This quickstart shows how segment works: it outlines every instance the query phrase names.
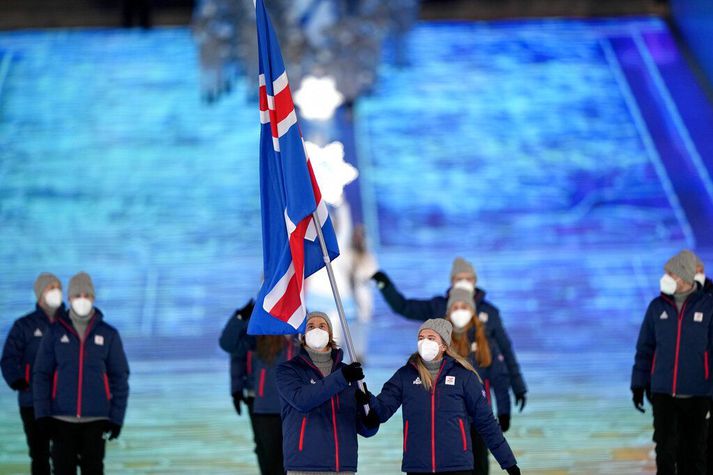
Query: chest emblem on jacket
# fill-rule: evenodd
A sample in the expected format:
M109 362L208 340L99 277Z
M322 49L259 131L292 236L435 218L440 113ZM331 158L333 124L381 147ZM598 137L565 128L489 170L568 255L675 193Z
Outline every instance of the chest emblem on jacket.
M60 342L63 343L69 343L69 339L67 335L65 334L61 337Z
M694 315L694 321L697 322L702 322L703 320L703 313L701 312L695 312Z
M94 341L96 345L100 345L100 346L104 345L104 339L102 335L95 335Z
M664 310L660 316L660 319L663 320L668 319L668 315Z
M445 380L445 384L448 385L455 385L455 376L446 376Z
M485 312L480 312L478 316L478 318L481 322L486 323L488 320L488 314Z
M36 328L35 332L34 330L34 336L37 337L41 337L43 336L42 332L39 328Z
M417 385L421 385L422 383L422 382L420 378L421 377L417 377L413 382L412 384Z
M316 381L314 379L310 379L310 384L316 384Z

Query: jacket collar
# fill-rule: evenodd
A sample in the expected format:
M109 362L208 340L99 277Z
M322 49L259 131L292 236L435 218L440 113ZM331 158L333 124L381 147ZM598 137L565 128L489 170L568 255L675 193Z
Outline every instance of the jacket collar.
M303 345L300 349L298 361L302 364L308 367L317 373L318 377L323 377L321 372L312 361L307 351ZM333 362L332 371L342 362L343 358L343 350L340 348L336 348L331 350L331 355Z
M695 304L705 293L699 284L697 284L695 289L687 298L683 304L687 306ZM665 294L661 291L659 298L660 298L676 309L676 305L673 296Z
M94 307L94 314L88 323L85 338L103 321L103 315L101 311L96 307ZM60 324L66 328L73 334L77 336L78 335L71 321L69 314L69 310L65 310L60 313L57 320Z
M47 323L51 323L47 315L42 307L37 302L35 305L35 310L32 314L33 318L39 319ZM56 312L57 320L66 312L66 308L64 304L65 303L61 303Z

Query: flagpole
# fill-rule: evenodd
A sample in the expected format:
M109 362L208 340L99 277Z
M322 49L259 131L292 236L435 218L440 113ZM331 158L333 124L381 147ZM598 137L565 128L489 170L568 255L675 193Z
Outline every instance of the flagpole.
M315 226L329 280L333 294L344 335L347 351L352 362L356 362L357 357L346 318L341 298L339 293L330 259L322 231L322 224L319 219L317 211L312 213L313 221L313 225Z

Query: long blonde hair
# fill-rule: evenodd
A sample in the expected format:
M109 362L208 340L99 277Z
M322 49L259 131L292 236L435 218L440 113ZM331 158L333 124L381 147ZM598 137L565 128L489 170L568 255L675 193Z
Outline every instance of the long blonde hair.
M423 360L417 351L409 357L408 362L416 366L422 385L425 390L430 391L433 385L433 378L425 365ZM480 381L480 376L467 359L457 353L452 345L447 347L445 354L451 357L466 369L475 373Z

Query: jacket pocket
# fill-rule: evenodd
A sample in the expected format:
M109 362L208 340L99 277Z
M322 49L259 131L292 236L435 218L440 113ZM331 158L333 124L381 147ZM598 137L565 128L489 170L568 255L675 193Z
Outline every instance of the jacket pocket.
M107 400L111 400L112 397L111 393L110 388L108 377L106 373L103 373L102 376L105 393Z
M403 452L407 452L407 447L409 428L409 422L407 419L405 422L404 428L403 447Z
M651 370L651 375L653 375L655 370L656 360L656 350L653 355Z
M266 369L262 368L260 371L259 383L258 388L258 396L263 398L264 394L264 390L266 373Z
M709 378L709 354L707 350L705 353L704 351L704 367L705 379L708 380Z
M58 384L58 372L59 371L55 370L53 376L52 390L52 394L51 394L53 401L56 397Z
M307 416L303 416L300 432L299 441L299 446L298 448L301 453L303 451L304 441L304 437L306 428L307 420Z
M465 426L464 422L462 418L458 418L461 435L463 447L463 451L467 451L467 438L465 430Z
M31 373L31 367L30 363L26 363L25 370L25 380L29 386L30 383Z

